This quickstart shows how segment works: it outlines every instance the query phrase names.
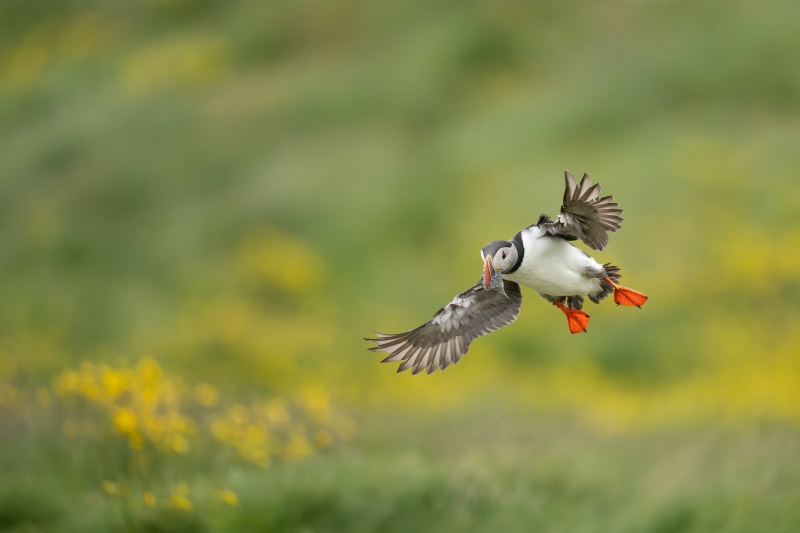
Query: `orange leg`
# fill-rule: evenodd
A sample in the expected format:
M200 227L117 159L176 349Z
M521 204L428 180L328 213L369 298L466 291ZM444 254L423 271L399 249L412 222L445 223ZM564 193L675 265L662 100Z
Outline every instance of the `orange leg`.
M605 278L604 281L610 284L614 289L614 300L617 305L641 307L647 300L649 297L642 293L626 287L619 286L609 278Z
M586 332L589 321L590 315L581 310L567 308L561 301L557 300L552 303L563 311L567 317L569 328L572 334L583 332Z

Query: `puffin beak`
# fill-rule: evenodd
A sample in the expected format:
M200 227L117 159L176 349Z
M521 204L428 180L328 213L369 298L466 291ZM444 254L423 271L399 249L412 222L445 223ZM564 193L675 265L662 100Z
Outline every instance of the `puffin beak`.
M487 257L486 259L484 273L484 281L485 287L488 291L490 282L496 270L493 264L492 257Z

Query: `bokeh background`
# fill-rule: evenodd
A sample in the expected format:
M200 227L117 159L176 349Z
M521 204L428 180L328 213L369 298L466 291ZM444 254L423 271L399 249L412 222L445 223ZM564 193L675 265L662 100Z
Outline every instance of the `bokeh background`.
M800 530L800 268L800 68L800 6L791 0L515 1L276 1L153 0L138 2L3 0L0 14L0 529L11 531L438 531L727 532ZM570 336L564 316L529 290L516 324L477 342L458 366L429 377L398 374L365 349L368 330L401 331L415 327L481 275L479 248L559 210L565 168L590 175L625 208L625 225L598 259L622 266L623 282L651 296L643 310L591 305L589 334Z

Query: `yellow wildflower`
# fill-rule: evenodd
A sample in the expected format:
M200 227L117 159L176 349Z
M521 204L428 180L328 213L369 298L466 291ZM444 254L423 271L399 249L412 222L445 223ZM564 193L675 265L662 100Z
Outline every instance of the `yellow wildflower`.
M139 362L137 366L137 372L143 383L150 385L156 384L160 382L163 372L157 361L151 357L143 357Z
M186 482L179 482L174 488L171 495L171 502L173 506L190 512L193 508L193 505L188 496L190 488Z
M103 490L107 495L114 496L120 496L120 489L118 484L112 481L106 480L102 483Z
M171 497L171 503L176 507L183 510L190 511L193 509L193 505L190 499L183 495L177 493L173 493Z
M159 392L155 385L144 385L139 389L139 393L138 395L141 400L143 404L149 408L153 408L159 404Z
M219 500L228 505L233 506L238 505L238 498L236 494L231 490L227 489L223 489L218 492L218 496Z
M5 75L12 84L17 85L25 85L35 80L38 76L48 59L49 51L44 44L33 39L28 39L26 43L11 52L7 61L6 73Z
M70 369L65 370L55 379L54 388L59 396L63 396L77 391L79 382L79 377L77 372Z
M101 380L105 394L110 398L114 398L125 390L125 379L121 372L118 372L110 368L104 368Z
M188 453L189 445L187 439L183 435L177 434L173 438L171 444L172 450L178 454L182 455Z
M143 497L143 501L146 506L150 507L154 507L157 505L157 501L156 497L154 493L147 491L149 492L144 492Z
M303 398L305 406L310 416L315 420L319 422L327 421L330 417L330 404L328 396L325 390L320 387L309 387L303 391Z
M262 445L266 439L266 435L263 429L255 425L249 424L244 432L244 438L248 444L255 446Z
M137 50L122 64L122 80L126 88L133 94L140 94L163 87L200 86L207 86L222 76L225 70L224 60L226 47L224 42L214 39L181 39L147 45Z
M289 414L283 402L276 400L268 403L266 407L266 415L268 420L271 424L278 425L286 424L289 420Z
M128 435L135 433L137 430L137 417L131 408L122 408L117 411L114 416L114 422L117 429L122 433Z
M97 400L100 396L100 391L91 374L89 369L86 373L79 375L79 381L78 386L80 393L90 400Z
M290 438L289 442L288 442L284 451L284 457L288 460L297 460L310 454L312 450L309 442L305 435L299 432L295 432Z

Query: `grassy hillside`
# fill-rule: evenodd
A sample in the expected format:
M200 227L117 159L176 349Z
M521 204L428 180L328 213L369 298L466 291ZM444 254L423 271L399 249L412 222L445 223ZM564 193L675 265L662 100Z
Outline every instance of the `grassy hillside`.
M790 467L800 417L799 296L800 199L800 71L795 66L800 8L790 1L534 2L272 2L152 0L143 3L9 0L0 5L0 306L0 459L6 474L0 492L0 529L14 530L442 531L755 531L795 531L798 473ZM589 305L589 334L570 336L562 314L528 290L517 323L476 343L460 365L429 377L396 374L363 349L368 332L414 328L480 275L479 247L558 211L564 168L590 175L625 208L625 224L597 259L622 266L623 282L652 297L643 310Z

